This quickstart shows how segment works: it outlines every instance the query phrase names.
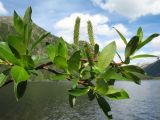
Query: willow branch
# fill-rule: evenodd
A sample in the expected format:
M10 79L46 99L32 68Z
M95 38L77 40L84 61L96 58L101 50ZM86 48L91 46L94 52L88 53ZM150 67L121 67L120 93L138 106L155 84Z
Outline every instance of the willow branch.
M122 63L123 61L119 53L116 51L116 53L121 61Z
M78 84L84 85L88 85L88 84L87 80L80 80L79 79ZM66 79L69 81L71 81L71 78L69 77Z
M64 74L62 73L57 71L49 68L47 66L43 66L45 67L40 68L46 70L55 74Z
M37 69L42 69L55 74L64 74L55 70L51 69L44 65L42 68L42 66ZM88 81L86 80L80 80L79 79L78 84L84 85L88 85ZM66 79L69 81L71 81L71 76L68 76Z
M124 64L124 62L119 62L117 63L113 61L111 64L112 65L116 66L120 66Z
M40 65L39 66L35 68L35 70L42 69L45 67L53 64L52 62L50 62Z

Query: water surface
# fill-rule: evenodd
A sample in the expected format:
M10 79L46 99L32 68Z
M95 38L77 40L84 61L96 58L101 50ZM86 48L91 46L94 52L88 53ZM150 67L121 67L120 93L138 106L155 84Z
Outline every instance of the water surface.
M18 102L16 100L14 96L13 90L13 86L9 85L5 87L0 89L0 120L107 120L95 101L92 102L88 101L86 95L78 99L75 108L70 108L68 101L67 91L70 87L70 85L66 83L58 82L29 82L25 96ZM130 95L130 99L117 101L110 101L112 108L112 113L115 120L160 120L160 81L153 80L155 81L142 81L142 85L140 86L130 82L121 81L116 83L117 87L126 89Z

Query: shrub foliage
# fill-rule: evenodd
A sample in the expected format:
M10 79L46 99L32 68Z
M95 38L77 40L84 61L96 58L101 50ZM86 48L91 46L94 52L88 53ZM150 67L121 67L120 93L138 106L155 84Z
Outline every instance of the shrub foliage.
M17 100L21 98L24 95L28 80L29 80L31 75L37 71L42 69L47 71L55 75L55 80L63 80L70 81L72 85L70 90L68 90L70 107L74 107L77 98L87 94L90 101L96 99L100 107L108 119L112 119L112 115L110 114L111 108L107 101L109 100L115 100L128 99L129 97L128 93L123 89L116 88L113 83L118 80L123 80L132 81L137 84L140 84L140 78L137 76L140 74L145 75L145 72L140 67L133 65L129 65L131 60L143 57L157 57L153 55L145 54L135 55L136 52L156 37L160 35L156 33L145 39L143 37L143 32L141 27L137 30L137 34L128 41L126 39L116 28L114 28L117 32L122 40L126 44L123 61L117 50L115 40L107 45L100 51L99 46L94 39L93 29L91 21L87 21L88 29L88 34L90 43L86 43L79 47L79 37L80 19L78 16L75 23L73 43L75 47L73 54L69 55L67 46L65 42L62 37L58 38L55 45L51 43L46 45L45 51L48 55L48 59L50 62L39 65L36 64L36 59L34 59L36 55L32 52L43 39L51 33L45 33L38 37L35 43L31 41L32 29L32 25L33 25L31 17L32 10L30 6L26 11L24 17L22 18L14 11L13 21L15 30L16 30L17 34L11 35L8 36L8 40L5 42L0 42L0 64L5 65L6 69L0 73L0 88L12 82L14 83L14 92ZM119 57L121 62L117 63L114 60L115 54ZM54 66L55 70L50 68L49 66Z

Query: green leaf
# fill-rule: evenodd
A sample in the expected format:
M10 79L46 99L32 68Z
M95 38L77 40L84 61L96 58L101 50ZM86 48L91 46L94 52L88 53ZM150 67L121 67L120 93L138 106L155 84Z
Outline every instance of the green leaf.
M20 16L15 12L17 11L14 11L13 21L14 25L14 27L18 33L22 36L24 35L24 25L23 21Z
M22 55L24 56L21 56L20 62L20 66L21 66L26 69L33 69L34 67L34 62L31 56L26 55Z
M62 80L60 81L65 80L66 80L67 76L68 75L58 74L54 76L53 79L56 80Z
M33 60L35 65L38 65L41 61L41 60L45 58L40 55L32 55L32 60Z
M90 101L94 100L95 96L94 92L92 92L94 91L90 89L88 93L88 97Z
M125 37L115 28L113 27L119 35L120 37L127 46L127 41Z
M137 72L143 74L146 72L141 68L137 66L133 65L128 65L126 66L122 66L121 68L126 71L135 72Z
M47 45L46 49L48 56L52 62L53 62L56 55L56 47L52 44L48 44L50 45Z
M11 70L11 74L16 83L19 83L23 81L27 81L29 79L29 75L27 71L22 67L18 66L13 66Z
M96 56L99 52L99 45L97 44L95 44L94 49L94 53Z
M75 96L71 95L69 95L69 103L72 108L75 106L76 98Z
M139 41L140 43L143 39L143 31L141 27L139 27L137 31L137 36L139 37Z
M32 10L31 5L30 8L29 6L25 12L25 16L24 14L23 21L26 23L28 23L32 21L31 18Z
M130 57L129 57L127 58L126 58L124 62L125 64L129 64L130 62Z
M141 55L137 55L130 58L133 60L134 59L146 57L158 57L158 56L147 54L139 54Z
M24 43L23 38L19 36L10 35L8 38L8 44L18 51L19 54L24 55L26 54L26 49L27 49L25 44Z
M32 33L32 18L31 20L32 8L30 7L28 7L23 18L24 24L25 22L24 29L24 42L26 46L27 48L31 39Z
M77 87L79 79L77 78L73 78L71 79L72 83L72 87L73 89Z
M97 94L96 97L98 103L100 107L103 111L104 113L108 118L108 119L112 119L112 115L111 115L108 113L112 111L111 110L110 106L106 100L104 100L106 99L101 96Z
M104 73L101 74L100 78L102 78L106 81L104 82L108 82L113 79L116 80L129 80L125 77L121 75L123 74L117 72L117 70L113 68L111 68L107 69Z
M96 82L96 89L100 94L105 95L108 90L108 84L102 79L97 79Z
M134 36L134 38L133 36L127 45L125 49L125 57L126 59L132 55L136 50L138 46L139 41L139 37L138 36Z
M130 72L125 72L127 71L123 72L123 75L130 80L134 81L136 84L140 84L141 82L139 77L134 74Z
M146 39L138 45L137 49L139 49L143 47L145 45L151 41L155 38L159 36L160 34L156 33L155 33L151 35Z
M57 56L54 58L54 62L57 67L62 69L67 70L68 64L67 66L67 61L64 57L58 56Z
M73 54L68 61L68 68L71 73L75 71L78 72L79 71L80 63L80 51L77 51L74 53Z
M107 91L106 96L113 100L114 100L128 99L129 97L129 96L127 92L125 90L121 89L114 88L113 86L109 86L108 93Z
M6 81L7 80L7 76L2 73L0 75L0 87L2 87Z
M110 79L121 80L127 80L129 79L121 75L123 74L120 73L115 73L117 72L113 73L111 77L110 78Z
M115 42L112 42L109 44L104 48L103 49L98 57L98 65L96 66L98 66L100 70L104 70L107 66L108 68L108 66L112 61L115 55L116 51L116 46Z
M15 64L18 64L18 61L13 54L10 49L7 43L5 42L0 42L0 57L3 59Z
M36 40L35 44L34 42L30 50L31 52L38 44L39 43L43 40L45 39L43 38L45 38L49 35L51 34L48 32L47 32L43 34Z
M15 48L8 44L9 47L13 55L18 59L20 59L21 55L20 54Z
M117 71L115 69L111 68L107 69L104 73L102 73L101 77L106 81L110 79L110 77Z
M91 47L87 44L86 43L85 50L86 54L89 64L90 67L92 67L94 66L93 57L92 50L91 52ZM91 69L92 69L93 68L91 68Z
M115 79L111 79L107 81L108 85L114 85L115 83Z
M66 58L64 59L68 59L68 49L65 42L61 36L57 41L56 44L56 56L60 56Z
M82 96L88 93L89 89L90 88L76 88L68 91L70 95L77 96L75 97Z
M24 94L27 86L27 81L22 81L19 83L14 82L14 91L17 101L22 97L23 97Z
M24 41L23 41L25 45L26 48L28 48L31 38L32 34L32 23L27 23L29 24L25 24L24 29Z

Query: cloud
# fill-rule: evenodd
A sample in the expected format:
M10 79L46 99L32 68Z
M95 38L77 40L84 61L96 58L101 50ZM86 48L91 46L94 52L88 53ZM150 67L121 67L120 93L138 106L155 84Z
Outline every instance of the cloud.
M120 39L116 39L112 40L107 40L107 41L103 43L99 42L97 43L99 44L101 48L105 47L105 46L113 41L117 42L116 43L118 53L119 52L124 52L126 44L125 46L124 42ZM128 39L127 38L127 40L128 40Z
M126 34L130 33L126 27L122 24L120 23L110 26L108 25L109 19L108 17L100 14L96 14L92 15L90 14L76 13L72 13L70 16L66 17L65 17L54 24L54 28L56 32L56 35L61 36L63 36L67 42L71 43L72 42L74 26L75 20L78 15L81 19L80 32L80 40L86 40L88 39L87 32L87 21L90 20L92 21L94 34L95 34L95 38L101 43L104 42L101 40L100 42L100 39L103 35L103 38L107 39L112 38L117 35L117 34L113 28L112 28L113 26L117 28L119 30L125 35L128 35Z
M147 57L149 58L142 57L144 58L140 58L131 60L131 63L129 64L139 65L143 65L147 63L152 63L156 61L158 59L155 57ZM123 61L125 59L124 55L125 51L124 53L125 49L125 45L121 39L116 39L115 41L117 46L117 50ZM153 55L160 56L160 50L156 50L152 48L152 51L148 52L150 51L146 50L142 49L143 50L137 51L134 55L134 56L136 55L145 54L149 54ZM114 61L115 60L116 62L120 62L120 60L118 56L119 55L115 55ZM102 44L103 47L113 41L111 40L108 41L104 44ZM151 42L150 47L153 47ZM128 38L127 41L129 40Z
M160 50L160 37L159 37L155 38L155 39L151 41L151 45L152 49Z
M152 57L148 58L150 57L146 58L145 57L143 58L134 59L130 61L131 63L129 64L136 65L140 65L140 66L150 63L152 63L158 60L156 59L158 58ZM150 54L158 56L160 55L160 51L152 51L152 53L150 53L146 51L140 50L142 51L138 51L135 55L144 54ZM114 61L116 62L120 62L120 60L118 56L116 55L115 54ZM124 60L125 59L124 54L124 52L119 52L120 57L121 55L122 60Z
M95 15L80 13L73 13L67 17L65 17L61 19L53 25L54 29L55 32L56 30L56 35L61 36L63 36L66 41L70 43L72 42L73 38L72 39L73 35L74 23L77 16L79 16L81 19L80 38L82 40L86 40L88 39L87 34L87 21L90 20L92 21L94 31L96 40L98 41L95 41L99 44L101 49L111 42L114 41L115 41L117 46L117 50L121 56L124 61L124 55L125 45L118 35L112 27L114 26L115 27L123 34L124 34L127 40L127 42L130 38L131 33L123 24L119 23L113 25L109 25L109 18L106 16L99 14L93 14ZM142 59L137 59L132 61L131 64L136 64L140 63L141 64L149 62L152 62L156 60L155 58L140 58ZM137 53L138 54L144 54L149 53L148 48L147 46L147 49L141 49L143 50ZM152 49L154 45L152 44L155 44L158 49L158 43L154 43L153 41L157 41L159 40L153 40L148 47ZM150 54L155 54L155 55L159 54L158 50L153 49L155 50ZM116 55L115 60L115 61L119 62L120 61L118 57ZM160 42L160 40L158 41Z
M147 63L152 63L158 60L157 59L156 57L150 57L146 58L144 57L145 58L140 58L132 60L131 63L131 64L144 65ZM160 56L160 51L154 50L156 51L152 51L152 53L150 53L147 51L139 51L134 55L145 54L150 54L158 56Z
M6 15L8 12L1 1L0 2L0 15Z
M99 6L103 9L111 12L115 12L123 16L128 18L133 21L142 16L151 15L158 15L160 14L160 10L159 3L160 5L160 0L90 0L95 4L93 5L97 5Z

